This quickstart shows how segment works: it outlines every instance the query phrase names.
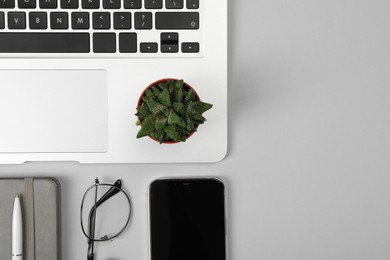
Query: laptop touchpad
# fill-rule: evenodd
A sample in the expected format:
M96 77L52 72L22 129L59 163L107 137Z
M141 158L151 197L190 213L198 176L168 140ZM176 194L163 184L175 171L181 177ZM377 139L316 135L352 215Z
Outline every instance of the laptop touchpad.
M107 99L107 74L105 70L0 70L0 153L20 153L71 152L106 152L108 144Z

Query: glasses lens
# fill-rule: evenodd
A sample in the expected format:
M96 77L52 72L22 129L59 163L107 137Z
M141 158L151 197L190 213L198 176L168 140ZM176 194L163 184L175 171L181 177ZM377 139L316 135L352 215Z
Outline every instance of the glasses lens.
M81 217L82 227L87 237L96 241L103 241L111 239L120 234L126 227L129 221L131 208L129 199L122 190L113 186L104 184L100 184L89 189L85 194L81 211Z

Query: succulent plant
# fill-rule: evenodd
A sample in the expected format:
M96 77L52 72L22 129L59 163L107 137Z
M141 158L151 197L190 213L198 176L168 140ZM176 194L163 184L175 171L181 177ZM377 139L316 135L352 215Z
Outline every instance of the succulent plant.
M194 90L186 86L182 80L168 80L159 83L148 88L142 97L142 102L137 109L136 117L138 115L137 125L142 125L137 135L137 139L148 135L161 143L173 141L178 142L185 141L190 134L196 130L199 124L202 124L207 120L201 115L212 107L212 104L201 102L197 97Z

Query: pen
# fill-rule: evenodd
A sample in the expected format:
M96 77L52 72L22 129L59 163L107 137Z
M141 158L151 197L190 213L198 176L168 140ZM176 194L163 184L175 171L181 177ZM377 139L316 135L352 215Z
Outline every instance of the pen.
M22 215L20 199L19 193L17 193L15 197L13 210L12 227L12 260L22 260L23 256L23 248L23 244L22 237L23 233L22 226Z

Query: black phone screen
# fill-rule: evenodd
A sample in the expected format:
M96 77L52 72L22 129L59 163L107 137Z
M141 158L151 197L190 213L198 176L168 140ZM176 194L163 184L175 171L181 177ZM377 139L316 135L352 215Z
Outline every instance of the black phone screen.
M151 240L151 260L226 260L225 237L225 223L224 188L223 183L215 179L164 179L154 181L150 187L150 218Z

